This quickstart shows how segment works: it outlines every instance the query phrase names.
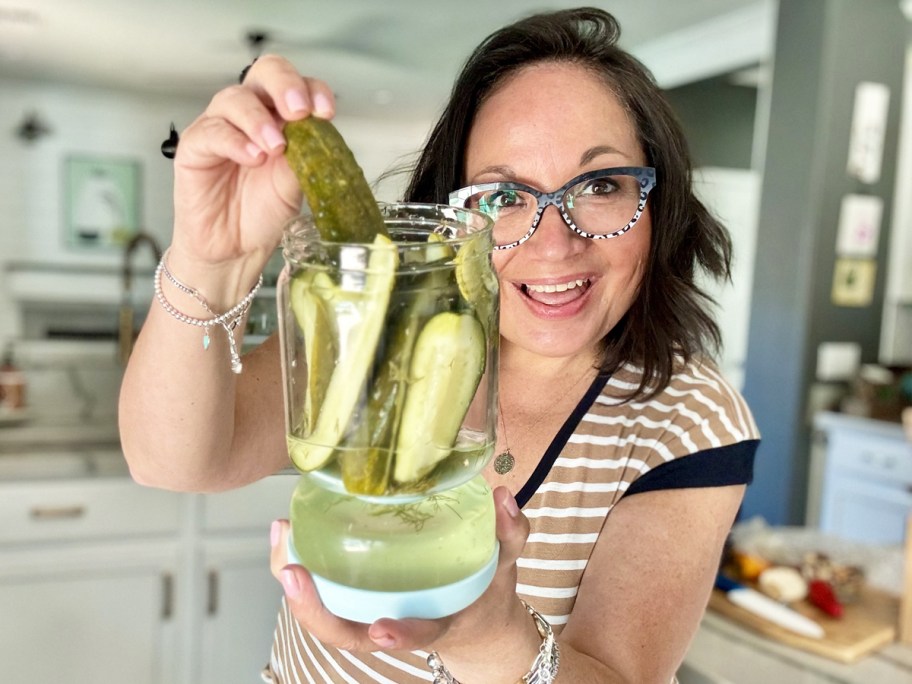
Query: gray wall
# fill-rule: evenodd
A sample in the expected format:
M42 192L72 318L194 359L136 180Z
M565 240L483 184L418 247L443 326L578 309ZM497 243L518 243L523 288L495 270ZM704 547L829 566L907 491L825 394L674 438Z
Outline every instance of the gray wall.
M757 88L733 85L726 75L685 85L665 91L666 95L679 117L688 139L695 165L743 169L751 169L751 155L757 97Z
M895 165L907 24L894 0L781 0L777 31L769 131L760 208L758 241L744 392L763 434L753 485L748 489L743 516L761 515L771 524L803 523L807 484L810 431L806 416L808 391L814 379L817 348L821 342L854 342L861 346L863 363L877 360ZM835 307L830 300L840 199L847 193L877 194L885 200L874 303L862 308ZM883 82L891 87L890 111L881 180L870 186L850 178L845 171L855 87L861 81Z

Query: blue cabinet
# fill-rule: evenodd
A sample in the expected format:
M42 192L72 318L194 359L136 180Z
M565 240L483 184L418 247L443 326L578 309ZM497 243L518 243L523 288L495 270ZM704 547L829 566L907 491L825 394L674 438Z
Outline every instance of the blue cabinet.
M906 440L901 425L840 414L822 413L815 418L814 425L822 449L818 456L823 462L818 464L819 494L819 507L816 523L822 531L848 539L877 544L901 544L904 540L907 518L912 512L912 443Z

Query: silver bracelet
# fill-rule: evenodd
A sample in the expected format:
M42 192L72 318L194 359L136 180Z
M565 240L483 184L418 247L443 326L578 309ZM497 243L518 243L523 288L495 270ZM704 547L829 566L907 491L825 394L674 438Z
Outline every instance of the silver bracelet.
M257 282L244 298L239 303L223 314L215 314L206 300L199 291L179 281L167 268L166 261L168 250L163 255L155 271L153 283L156 299L167 313L181 322L205 329L202 342L204 350L208 350L210 343L209 331L212 326L219 325L225 330L228 339L232 373L240 374L243 368L234 334L248 312L252 301L263 283L263 275L259 277ZM209 319L200 319L189 316L176 309L165 297L161 287L161 278L163 274L179 290L191 296L208 312L214 316Z
M527 603L520 599L527 612L531 615L542 638L542 643L529 671L518 681L524 684L551 684L555 679L558 672L560 659L559 647L555 640L551 626L544 618ZM427 656L427 663L433 676L433 684L460 684L445 666L438 653L434 651Z

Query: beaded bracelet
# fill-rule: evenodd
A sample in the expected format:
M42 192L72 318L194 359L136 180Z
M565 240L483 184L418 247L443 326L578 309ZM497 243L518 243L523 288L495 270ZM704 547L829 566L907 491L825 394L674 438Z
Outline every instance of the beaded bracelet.
M531 615L542 638L542 643L529 671L519 680L518 684L552 684L558 672L560 659L559 647L555 640L551 626L542 616L527 603L520 599L527 612ZM433 684L460 684L445 666L438 653L434 651L427 656L427 663L433 676Z
M171 316L184 323L204 328L203 343L204 350L208 350L210 343L209 331L212 326L219 325L225 330L228 340L231 362L232 373L240 374L243 367L237 347L234 332L240 325L249 310L252 301L263 283L263 275L259 277L257 282L244 298L239 303L223 314L215 314L206 300L199 291L179 281L167 268L166 262L167 250L163 255L154 273L153 285L156 298L165 311ZM209 313L214 315L209 319L200 319L189 316L176 309L165 297L161 287L161 278L162 274L179 290L193 297Z

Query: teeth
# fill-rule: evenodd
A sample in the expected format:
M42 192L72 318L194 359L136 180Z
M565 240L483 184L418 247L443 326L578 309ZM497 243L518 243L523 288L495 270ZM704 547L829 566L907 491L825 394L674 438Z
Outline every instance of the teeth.
M564 292L571 289L584 286L587 281L582 279L579 279L565 283L559 284L537 285L526 285L527 290L538 293L547 293Z

